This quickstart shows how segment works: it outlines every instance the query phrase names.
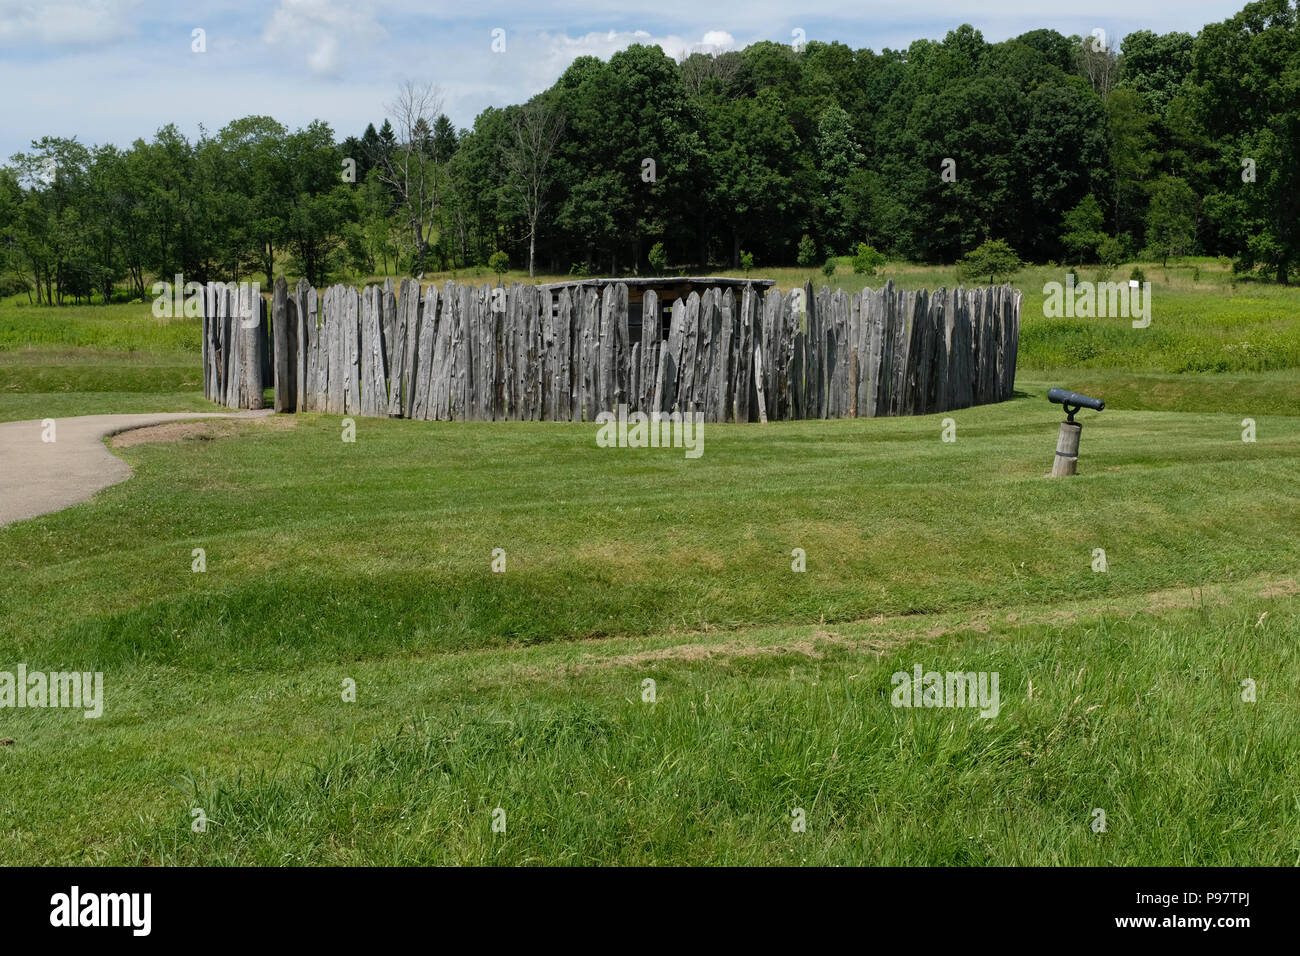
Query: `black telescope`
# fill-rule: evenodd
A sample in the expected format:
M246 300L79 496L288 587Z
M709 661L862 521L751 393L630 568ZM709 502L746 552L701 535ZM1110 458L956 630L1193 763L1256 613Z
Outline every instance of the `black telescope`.
M1105 408L1104 400L1094 398L1060 388L1053 387L1049 390L1048 397L1050 402L1063 405L1066 411L1069 423L1074 423L1074 414L1084 408L1100 411Z

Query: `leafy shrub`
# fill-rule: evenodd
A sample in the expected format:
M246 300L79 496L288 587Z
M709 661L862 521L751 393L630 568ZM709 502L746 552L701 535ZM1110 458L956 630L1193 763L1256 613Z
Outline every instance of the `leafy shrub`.
M661 274L666 270L667 266L668 257L662 241L656 241L648 253L648 260L651 266L656 272Z
M957 262L957 275L961 280L980 279L987 275L990 284L996 284L999 280L1008 281L1021 270L1023 264L1016 253L1005 240L995 239L986 241Z
M876 269L885 263L886 257L872 246L860 242L853 258L853 270L855 274L874 275Z
M810 267L814 265L816 261L816 245L810 236L805 233L801 238L798 245L797 264L802 267Z
M26 281L15 275L0 275L0 298L27 292L29 287Z
M1125 260L1125 252L1122 241L1114 237L1107 236L1098 244L1097 251L1099 261L1106 266L1113 268Z

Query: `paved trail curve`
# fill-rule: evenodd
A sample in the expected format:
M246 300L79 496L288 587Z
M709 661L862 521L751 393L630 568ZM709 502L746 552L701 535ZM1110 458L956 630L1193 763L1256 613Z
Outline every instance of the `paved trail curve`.
M0 423L0 526L58 511L87 500L102 489L130 478L131 469L123 460L112 454L102 441L105 437L124 431L168 422L212 418L252 418L272 414L270 410L233 413L168 413L83 416L55 419L55 442L43 442L44 425L41 420Z

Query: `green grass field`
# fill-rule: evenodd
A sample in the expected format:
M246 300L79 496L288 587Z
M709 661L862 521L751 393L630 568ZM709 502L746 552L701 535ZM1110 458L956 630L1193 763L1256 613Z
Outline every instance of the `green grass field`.
M206 426L185 440L120 448L136 475L75 509L0 529L0 669L103 671L107 710L97 721L65 709L0 711L0 863L187 864L657 863L774 864L1296 864L1300 859L1300 673L1297 559L1300 360L1293 360L1300 291L1230 283L1205 263L1200 281L1144 265L1156 292L1150 330L1107 319L1078 334L1041 316L1043 269L1029 273L1015 401L918 418L707 426L701 459L670 450L598 448L593 425L359 421L354 445L331 416ZM211 409L189 383L198 361L183 324L161 324L137 305L118 339L105 309L28 310L0 302L0 421L115 411ZM891 674L924 670L998 673L1001 709L987 720L972 709L891 707ZM1106 396L1106 412L1085 414L1080 477L1047 481L1060 413L1043 398L1053 383ZM944 271L897 267L898 283L943 285ZM1275 357L1250 365L1236 345L1278 342ZM1070 356L1091 335L1100 349L1086 361ZM957 441L941 441L941 418L957 421ZM1257 442L1242 442L1244 417L1256 420ZM206 572L192 572L193 549L206 551ZM505 550L505 573L492 573L493 549ZM806 551L807 571L792 571L794 548Z

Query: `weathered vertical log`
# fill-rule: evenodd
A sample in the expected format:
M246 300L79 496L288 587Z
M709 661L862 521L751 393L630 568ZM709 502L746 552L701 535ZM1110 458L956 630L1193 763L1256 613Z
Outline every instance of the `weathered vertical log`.
M891 370L892 384L890 415L902 415L907 399L907 374L909 366L910 339L916 306L917 296L915 291L909 290L898 295L899 313L895 320L895 336L893 362Z
M226 404L230 369L231 347L228 324L229 308L229 299L226 283L214 283L214 320L213 333L214 351L213 355L214 381L212 400L222 405Z
M985 347L984 336L985 310L986 302L983 288L973 289L971 341L970 345L972 386L972 403L976 405L983 403L983 371L982 367L984 359L982 352Z
M658 361L658 351L662 338L662 316L657 294L654 290L647 290L644 294L642 302L642 318L638 378L640 386L636 399L638 409L646 412L657 409L653 407Z
M627 288L625 284L607 284L602 291L598 322L596 366L595 371L595 412L613 411L626 393L626 381L621 381L621 367L627 363L622 351L626 348L627 331L626 318Z
M599 410L596 406L597 394L597 368L599 360L599 294L593 286L582 286L577 288L579 298L576 332L579 337L575 344L576 357L578 364L574 371L574 382L578 395L573 421L592 421Z
M781 316L783 311L784 297L780 290L775 287L768 289L764 298L761 331L758 344L763 347L755 354L763 359L758 369L762 374L762 388L764 418L776 418L778 414L778 363L780 354Z
M205 293L204 346L203 351L205 367L204 380L204 395L208 400L212 400L216 384L216 374L215 351L217 341L214 332L216 321L216 304L215 283L210 282L205 285Z
M424 292L420 308L419 331L417 345L416 376L411 417L420 420L430 419L430 402L434 365L434 357L438 317L438 288L432 283ZM418 281L413 290L419 292Z
M550 293L538 287L521 285L518 339L515 345L516 360L523 364L522 376L517 370L515 376L523 391L521 419L531 421L544 420L543 406L549 386L543 380L543 374L547 366L544 339L547 327L552 321Z
M374 285L368 285L362 290L360 308L361 394L361 414L371 417L381 417L387 413L388 404L385 383L382 326L382 293Z
M498 315L493 309L493 296L491 288L485 284L477 289L475 317L475 393L474 400L476 420L489 421L493 418L492 397L496 375L495 321Z
M321 311L323 306L321 294L313 287L307 290L307 326L309 346L308 359L308 377L311 384L308 395L308 408L312 411L322 411L327 407L328 384L328 362L323 343L323 330L321 326Z
M242 367L242 351L240 299L238 285L227 289L227 307L224 332L226 343L226 353L227 372L225 390L221 402L228 407L239 408L239 392L243 380Z
M612 360L613 374L611 378L612 394L608 397L610 410L615 410L619 404L631 404L631 389L629 371L630 352L629 331L629 297L627 284L618 282L614 287L613 311L611 328L613 353Z
M209 331L211 337L209 351L211 389L209 397L213 402L224 403L224 398L226 375L226 347L224 322L225 310L225 283L218 282L212 284L212 317Z
M473 304L476 294L472 287L461 286L457 288L456 318L453 365L453 385L451 397L451 418L458 421L472 420L471 404L473 389L473 354L474 350L472 316Z
M712 396L714 403L714 420L720 422L734 420L735 354L738 320L735 294L731 288L724 289L718 299L719 331L717 337L717 359L711 376L718 382Z
M932 303L935 293L927 291L921 296L922 302L918 320L922 324L921 334L918 338L921 344L921 351L915 362L916 370L917 392L913 408L915 414L924 414L932 410L932 392L935 376L935 361L939 352L937 340L936 323L937 314Z
M260 322L256 330L256 343L261 381L264 388L270 386L273 382L274 373L272 361L272 345L270 335L271 330L269 300L261 295L259 286L255 286L254 298L261 300L257 307Z
M342 324L338 315L338 285L325 288L321 303L321 362L325 387L323 410L331 414L342 414L343 376L340 344L340 332Z
M962 288L959 292L955 314L953 318L953 356L950 363L954 380L952 390L953 394L952 409L966 408L973 404L972 354L972 290Z
M360 295L354 287L345 287L344 292L344 323L345 341L346 413L350 415L361 414L360 388L361 366L360 323Z
M850 415L855 418L865 415L865 364L867 359L869 344L869 319L865 305L866 292L852 294L850 301L850 340L852 349L851 366L853 381L853 392Z
M951 290L943 289L941 300L941 309L935 313L935 331L937 355L935 369L937 383L934 389L934 400L931 410L936 412L950 410L954 386L953 377L951 324L958 297L956 289Z
M1018 345L1020 330L1020 319L1023 297L1019 290L1015 290L1011 303L1010 330L1006 370L1006 379L1002 396L1003 400L1010 399L1014 394L1014 383L1015 373L1018 357Z
M341 286L335 285L327 288L322 313L323 331L322 348L327 369L326 376L328 386L326 409L330 414L339 415L343 414L345 403L345 391L343 325L341 314Z
M438 303L439 314L434 341L434 353L430 381L430 395L427 416L429 420L448 421L451 417L451 404L454 385L454 366L457 347L457 312L459 305L459 295L454 282L446 281Z
M240 289L240 330L241 382L237 407L249 409L261 409L263 405L263 371L261 341L265 326L263 314L263 301L259 293L249 286Z
M693 291L686 297L682 333L682 352L677 386L676 407L684 415L699 408L700 346L700 323L701 303L699 293Z
M525 292L524 306L527 320L525 327L527 344L528 372L526 383L528 394L527 418L531 421L544 420L542 411L545 388L542 377L545 361L543 338L546 324L552 321L552 299L549 291L530 285Z
M573 344L574 340L573 317L573 297L569 288L563 287L557 294L552 329L553 341L549 344L553 350L548 365L551 374L550 391L551 397L548 419L554 421L573 421Z
M806 311L810 308L811 286L800 289L793 289L785 299L781 315L782 328L780 340L781 350L778 404L778 417L788 420L803 418L802 360L804 318Z
M291 338L288 313L288 286L282 274L274 282L271 320L273 327L273 406L276 413L293 411L294 401L290 376L290 360Z
M641 341L634 341L631 346L627 371L629 382L629 397L628 402L629 412L639 410L638 405L642 386L640 377L641 373Z
M377 325L381 346L378 355L383 361L378 382L383 386L383 393L378 397L377 414L389 417L400 417L404 406L403 386L407 353L406 342L406 328L403 321L404 313L399 311L394 285L391 278L386 279L382 290L376 290L375 299L379 314Z
M303 374L300 395L299 411L317 411L317 392L318 388L317 367L318 332L316 325L316 312L318 300L316 290L303 280L298 284L298 297L300 305L300 321L302 341L302 352Z
M825 284L818 290L804 319L805 335L803 381L807 418L826 418L834 398L830 393L837 358L831 292Z
M296 402L295 411L303 411L307 410L308 395L308 358L310 347L308 324L307 290L311 287L305 278L301 278L289 295L293 306L295 349L293 360L293 375L295 380Z
M982 381L983 403L994 401L996 396L997 345L996 336L998 301L998 289L991 287L986 290L986 307L981 345L982 359Z
M614 302L613 285L605 285L600 291L600 305L597 317L596 343L594 371L594 412L598 413L608 410L613 410L612 397L616 389L614 384L616 353L613 328L614 320Z
M694 408L704 415L704 421L716 421L718 397L717 378L719 340L721 324L718 290L710 287L701 294L698 324L698 345L694 392Z
M520 285L516 283L508 290L500 287L488 291L485 300L484 326L482 330L482 340L484 344L486 377L484 385L483 408L483 420L504 420L506 415L505 392L506 371L505 344L507 336L506 319L510 309L518 306Z
M731 371L731 419L737 423L748 423L751 405L750 396L753 389L753 320L756 298L752 284L747 283L743 288L737 312L733 345L734 359Z
M867 407L866 414L870 417L875 417L883 413L881 401L882 395L881 383L884 376L885 346L888 337L887 332L886 290L882 289L864 292L863 307L868 317L869 327L866 332L868 342L866 396Z
M534 304L536 328L534 338L537 344L537 400L536 419L543 421L557 421L567 419L567 405L562 418L559 403L560 354L563 347L560 336L560 318L555 296L551 290L536 287Z
M932 413L941 410L940 405L945 401L947 364L946 314L950 306L950 294L945 287L931 296L929 320L930 324L931 350L929 361L930 374L925 406L925 413Z
M289 354L284 358L289 387L288 405L285 411L296 412L301 401L301 378L298 374L298 360L300 352L299 329L299 318L296 297L286 289L286 308L287 336L289 340Z
M419 280L407 277L402 284L402 298L398 305L401 314L404 330L406 349L402 381L402 406L400 410L402 417L411 418L414 414L415 391L419 372L419 341L421 328L422 302Z
M710 402L710 379L712 367L714 345L716 302L715 289L707 288L698 294L698 310L695 323L695 340L694 363L690 410L696 411L707 416ZM688 310L691 303L688 298Z
M823 288L824 295L814 300L815 308L825 308L825 313L818 324L825 329L826 365L824 380L826 409L830 417L839 418L843 413L845 389L846 354L844 346L838 297L839 289L834 292Z
M678 404L686 337L686 301L680 298L673 300L670 312L669 336L660 350L656 386L656 396L653 401L654 411L671 412Z
M849 415L851 380L850 362L852 351L850 336L850 300L847 294L838 289L828 297L827 304L830 315L825 323L828 367L825 379L826 394L825 409L827 417L840 418Z
M201 316L201 354L203 395L206 400L210 398L209 336L210 318L211 282L203 287L202 298L203 306Z
M930 317L930 291L921 289L917 294L913 319L913 326L909 339L908 400L905 406L905 414L922 414L925 409L925 400L929 385L930 363L933 357L933 344L929 321Z
M511 285L505 296L498 342L498 414L511 421L526 420L526 391L527 357L525 327L526 323L524 295L524 286L517 282Z
M851 380L850 389L849 418L858 418L859 396L859 379L860 373L859 352L856 346L851 350L849 369Z
M392 277L386 277L381 292L377 298L382 309L381 318L381 331L384 353L384 366L386 371L390 371L397 365L396 320L395 297L390 304L389 296L396 294Z

